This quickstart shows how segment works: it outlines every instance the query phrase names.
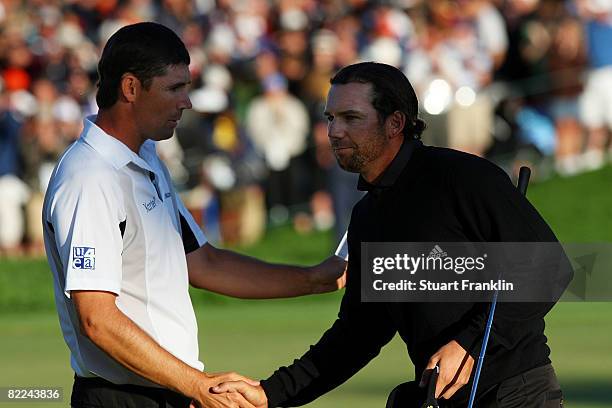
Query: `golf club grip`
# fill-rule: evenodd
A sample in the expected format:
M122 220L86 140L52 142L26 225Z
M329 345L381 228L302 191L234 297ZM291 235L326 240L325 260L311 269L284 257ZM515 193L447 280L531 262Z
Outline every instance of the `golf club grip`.
M529 182L531 171L529 167L523 166L522 166L519 171L519 175L517 185L517 187L521 194L526 195L527 189Z

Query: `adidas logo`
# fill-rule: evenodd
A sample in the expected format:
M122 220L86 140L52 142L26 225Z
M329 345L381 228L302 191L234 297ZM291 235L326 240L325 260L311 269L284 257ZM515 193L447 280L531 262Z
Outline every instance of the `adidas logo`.
M448 256L448 255L440 246L436 244L429 254L428 257L429 258L443 258Z

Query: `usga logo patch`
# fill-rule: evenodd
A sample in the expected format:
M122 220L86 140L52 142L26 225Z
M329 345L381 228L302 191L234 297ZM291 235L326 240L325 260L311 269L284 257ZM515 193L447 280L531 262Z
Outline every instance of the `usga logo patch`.
M95 248L91 247L73 247L73 268L78 269L95 269Z

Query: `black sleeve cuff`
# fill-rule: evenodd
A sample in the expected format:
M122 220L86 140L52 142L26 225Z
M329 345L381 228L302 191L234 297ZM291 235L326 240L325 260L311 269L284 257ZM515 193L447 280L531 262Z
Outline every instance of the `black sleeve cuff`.
M477 361L481 350L484 331L475 331L473 327L468 327L460 332L455 336L454 340L472 356Z
M275 373L267 379L260 381L260 383L266 395L268 402L268 408L273 408L278 407L281 402L285 400L284 391L284 387L279 377Z

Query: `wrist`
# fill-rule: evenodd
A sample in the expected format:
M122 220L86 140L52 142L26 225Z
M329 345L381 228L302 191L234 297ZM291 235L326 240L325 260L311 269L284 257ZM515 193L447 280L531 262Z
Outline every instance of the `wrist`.
M319 272L320 264L312 266L303 268L302 273L304 284L304 294L316 294L324 292L323 286L318 278Z
M188 397L196 399L200 400L199 399L200 396L208 392L209 389L214 385L211 376L206 373L201 372L197 371L195 375L189 377L188 383L185 391L179 390L182 394Z

